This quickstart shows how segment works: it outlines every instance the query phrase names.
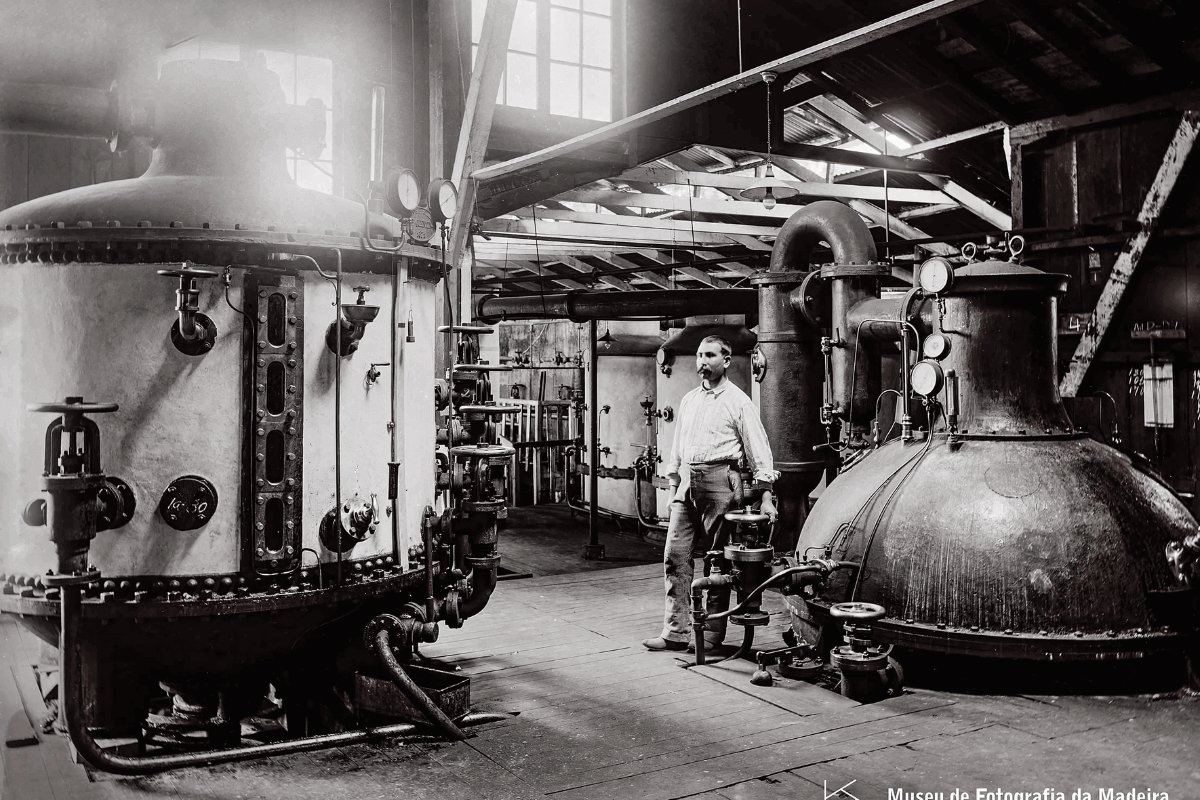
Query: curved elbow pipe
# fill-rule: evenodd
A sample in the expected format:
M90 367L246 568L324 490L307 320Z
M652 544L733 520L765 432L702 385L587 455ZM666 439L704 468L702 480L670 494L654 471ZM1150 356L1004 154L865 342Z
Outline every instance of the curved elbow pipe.
M759 317L758 346L768 366L760 384L762 421L771 443L775 468L782 473L774 489L779 502L779 518L776 530L776 548L783 553L793 548L807 515L807 497L820 481L826 465L823 456L816 455L813 448L826 440L821 421L821 411L824 359L820 350L820 332L803 321L793 308L790 295L797 283L766 283L759 288ZM876 259L876 249L869 230L854 211L838 202L822 201L809 204L785 221L772 251L769 272L798 272L808 270L811 251L821 241L829 243L837 262L867 262Z
M472 592L469 598L461 603L460 614L463 619L469 618L481 612L487 604L497 585L498 577L498 570L495 566L490 568L475 568L472 573L471 580Z
M819 201L806 206L791 216L781 228L771 255L769 272L804 270L808 267L812 248L822 241L829 243L835 263L866 263L877 260L877 250L869 229L858 214L847 206L834 201Z

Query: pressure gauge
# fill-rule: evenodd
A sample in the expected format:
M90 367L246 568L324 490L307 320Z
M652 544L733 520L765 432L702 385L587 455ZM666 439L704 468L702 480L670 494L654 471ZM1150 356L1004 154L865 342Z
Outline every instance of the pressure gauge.
M952 287L954 279L954 273L952 265L946 259L939 257L927 259L920 267L918 279L920 288L928 294L941 294L947 291Z
M924 360L917 363L913 368L910 374L910 385L914 393L924 397L934 397L940 393L944 384L944 374L940 365L934 361Z
M436 179L429 185L428 196L429 206L435 222L443 222L453 218L457 210L458 202L458 192L454 185L451 181L443 179Z
M926 337L922 344L922 352L925 358L940 361L949 355L951 348L950 339L943 334L937 333L933 333Z
M415 209L407 221L409 235L413 240L423 243L430 241L436 232L436 227L430 209L423 206Z
M386 192L388 203L392 211L399 217L407 219L421 204L422 200L421 189L416 173L410 169L404 169L391 172L388 177L386 184Z

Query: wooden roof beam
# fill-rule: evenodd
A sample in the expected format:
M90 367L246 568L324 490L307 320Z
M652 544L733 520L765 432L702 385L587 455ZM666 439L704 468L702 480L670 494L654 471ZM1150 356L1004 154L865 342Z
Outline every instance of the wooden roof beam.
M935 185L969 211L1001 230L1011 230L1012 226L1011 216L995 208L981 198L955 182L930 176L922 176L926 181ZM822 97L813 99L810 103L812 107L869 145L881 151L888 148L884 136L876 132L852 114L834 103Z
M650 167L638 167L622 173L622 177L627 177L637 180L666 184L704 186L723 190L732 195L751 186L759 179L748 177L702 172L686 172ZM797 181L788 182L802 197L844 199L883 200L885 190L881 187ZM944 204L952 199L946 192L923 189L909 189L897 188L887 190L889 199L896 202L928 204ZM639 202L669 204L672 210L687 210L687 198L678 198L671 195L663 195L680 202L681 206L665 199L655 200L643 195ZM721 202L701 198L693 198L693 203L708 203ZM710 211L706 213L736 213L732 211Z
M463 256L471 223L474 217L475 182L466 179L482 166L492 125L497 96L507 57L507 47L518 0L494 0L488 4L483 21L482 35L468 89L451 178L459 194L458 209L452 222L448 252L448 263L458 265Z
M637 276L663 289L671 289L675 288L667 277L649 270L636 272ZM596 257L620 269L638 270L641 266L621 256L610 254Z
M729 78L691 92L548 148L476 171L473 176L482 182L541 164L548 160L561 157L588 146L637 129L647 124L695 107L725 95L762 82L762 72L786 73L797 70L895 33L950 14L976 4L982 0L931 0L918 6L743 72Z
M536 237L539 242L568 242L575 245L592 243L617 247L658 246L717 246L727 246L735 241L734 237L740 234L720 234L699 230L691 231L684 222L681 230L627 226L611 224L590 224L574 221L542 220L535 225L534 220L523 218L517 219L501 217L481 223L483 231L488 233L509 234L516 237Z

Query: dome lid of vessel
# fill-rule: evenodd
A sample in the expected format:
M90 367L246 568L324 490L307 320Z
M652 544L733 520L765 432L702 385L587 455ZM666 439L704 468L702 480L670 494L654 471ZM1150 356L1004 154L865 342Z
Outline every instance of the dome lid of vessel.
M327 251L329 247L345 248L349 269L354 262L371 263L380 255L362 249L360 238L367 227L372 238L391 240L403 236L401 221L368 212L361 203L296 186L283 165L286 146L302 151L324 137L324 106L300 108L284 104L277 77L257 65L223 61L190 60L165 63L152 100L152 161L141 177L85 186L42 197L0 211L0 241L5 261L90 261L143 262L191 260L211 264L260 264L269 249Z

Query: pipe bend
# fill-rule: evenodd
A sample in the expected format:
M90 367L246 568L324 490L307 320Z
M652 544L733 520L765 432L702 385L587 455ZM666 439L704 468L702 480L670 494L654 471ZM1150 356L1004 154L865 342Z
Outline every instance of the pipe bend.
M404 671L390 649L390 634L385 627L376 633L373 641L376 653L392 679L406 696L425 716L430 721L450 739L454 741L460 741L467 738L466 734L452 721Z
M84 717L84 690L79 638L81 611L81 586L63 586L61 605L61 638L60 642L62 710L71 740L84 761L96 768L115 774L132 776L188 767L203 767L276 755L313 751L333 747L422 733L423 727L406 722L361 730L321 735L251 746L201 752L143 756L126 756L107 751L100 747L87 729ZM513 715L493 713L473 713L464 717L456 728L464 727L509 719Z
M804 207L788 218L781 229L772 252L768 271L775 272L807 269L812 248L821 241L827 242L831 248L836 263L867 263L877 260L877 251L869 229L857 213L844 204L834 201L818 201Z
M461 619L469 618L481 612L487 604L497 585L498 579L498 568L478 568L473 570L471 580L472 592L470 597L461 603L460 610Z

